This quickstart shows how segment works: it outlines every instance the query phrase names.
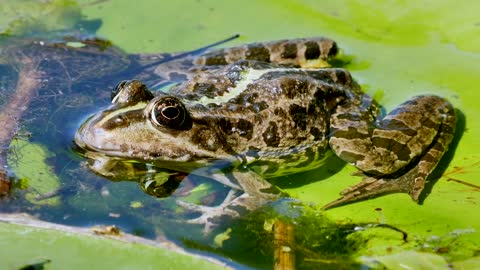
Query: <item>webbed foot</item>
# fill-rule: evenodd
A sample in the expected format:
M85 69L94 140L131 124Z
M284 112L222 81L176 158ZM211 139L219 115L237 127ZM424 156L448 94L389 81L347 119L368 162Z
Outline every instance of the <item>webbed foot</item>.
M240 214L234 210L228 208L238 197L236 193L239 191L231 189L224 200L220 205L214 206L207 206L199 205L178 200L176 201L177 205L186 209L193 212L198 212L202 214L198 217L185 221L190 224L200 224L204 225L204 234L208 234L219 225L216 221L223 216L227 216L236 217Z
M235 218L248 211L255 209L268 201L275 200L285 194L280 190L254 172L249 170L235 170L230 173L230 177L237 181L231 182L230 178L220 174L209 176L231 188L228 194L222 203L216 206L206 206L193 204L182 201L177 201L177 204L185 209L200 213L199 217L187 221L187 223L194 224L204 224L204 233L207 234L219 225L220 218L225 217Z
M364 178L359 184L349 187L341 192L342 197L341 198L329 203L322 207L325 210L356 202L365 200L393 193L408 193L415 202L417 202L425 184L425 179L417 174L416 178L411 171L396 179L392 179L368 177Z
M358 168L375 177L367 176L362 182L345 190L341 193L343 197L324 206L323 210L392 193L408 193L416 203L424 188L427 179L431 174L447 150L455 134L456 116L453 106L446 100L437 96L424 96L414 97L400 105L384 118L377 121L374 129L370 132L369 123L359 123L353 117L345 123L345 114L355 113L356 108L344 107L336 113L343 117L334 118L333 129L341 135L333 136L329 142L332 148L344 160L353 164ZM358 141L362 144L350 143L348 138L341 136L346 127L356 129L365 138Z

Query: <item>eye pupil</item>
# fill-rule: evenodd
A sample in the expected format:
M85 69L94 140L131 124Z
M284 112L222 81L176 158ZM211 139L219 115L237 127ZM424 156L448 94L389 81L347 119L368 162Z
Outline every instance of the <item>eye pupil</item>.
M169 119L174 119L178 117L180 113L179 109L175 107L170 106L170 107L163 108L161 113L162 113L163 116Z

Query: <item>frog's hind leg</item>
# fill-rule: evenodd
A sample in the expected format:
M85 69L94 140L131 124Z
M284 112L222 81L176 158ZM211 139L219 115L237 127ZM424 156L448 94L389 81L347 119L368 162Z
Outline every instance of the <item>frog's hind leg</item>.
M352 120L346 114L357 113L362 109L346 111L346 107L340 109L332 121L332 127L333 133L330 144L335 153L348 162L352 163L368 175L362 182L341 192L343 197L324 206L327 209L358 201L380 196L385 194L402 192L410 194L413 200L417 201L424 187L427 178L434 169L447 149L453 137L456 122L455 111L451 104L444 99L437 96L417 96L399 106L383 119L376 122L374 128L369 128L369 124ZM352 131L348 142L341 136L345 129Z
M305 38L253 43L229 48L213 50L197 58L195 62L196 65L205 65L209 66L224 65L230 64L242 60L252 60L281 65L308 68L318 68L330 66L327 61L336 56L339 50L335 41L324 37L313 37L311 38Z

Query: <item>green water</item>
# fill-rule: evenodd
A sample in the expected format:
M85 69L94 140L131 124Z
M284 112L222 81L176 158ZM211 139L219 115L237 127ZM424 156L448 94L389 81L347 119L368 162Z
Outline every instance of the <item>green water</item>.
M192 0L171 2L114 0L94 2L85 0L58 9L54 8L31 12L32 20L44 21L45 29L80 28L108 39L128 53L167 52L191 50L238 33L242 36L228 45L265 40L324 35L337 40L345 55L353 59L347 67L368 93L374 96L388 109L414 95L421 93L432 93L447 97L461 113L463 121L461 136L445 173L435 184L422 206L414 204L407 194L396 194L331 210L324 215L339 223L366 223L379 222L393 225L407 232L414 241L404 244L392 232L377 229L365 233L366 244L346 253L349 257L395 255L401 256L407 250L426 251L448 261L462 262L475 256L478 263L480 240L479 189L473 186L480 186L479 149L480 123L474 118L480 115L479 93L480 75L480 21L477 17L480 5L472 1L316 1L312 0L252 1L234 1ZM108 183L88 172L82 172L81 176L89 179L92 187L102 187L114 195L106 199L90 189L82 190L76 186L71 196L44 212L42 207L28 205L25 211L41 214L43 219L77 225L107 224L115 223L127 231L148 237L155 237L154 227L161 227L171 237L181 239L191 237L187 242L203 249L207 246L200 235L193 237L192 228L186 227L173 232L177 225L169 220L175 218L174 200L158 201L145 195L130 182ZM302 185L284 185L290 194L302 201L322 205L337 198L340 191L361 179L350 175L356 169L346 165L341 171L325 180ZM62 185L68 185L67 180L82 161L70 151L71 139L64 138L46 151L53 151L64 167L56 169L54 173ZM1 1L0 12L7 14L0 21L0 29L13 29L20 10L38 10L27 1L13 13L13 1ZM316 179L316 171L290 177L284 181L296 183L302 179ZM43 133L45 138L33 136L30 140L40 145L49 140L48 133ZM79 120L75 123L69 121L66 136L72 136ZM456 232L466 232L458 240L450 241ZM142 208L131 207L132 202L141 202ZM109 213L121 214L121 218L112 218ZM441 247L449 249L447 253L437 252ZM465 185L453 180L459 180L473 185ZM37 25L36 31L45 30ZM63 108L67 113L73 109ZM429 266L439 267L440 263Z

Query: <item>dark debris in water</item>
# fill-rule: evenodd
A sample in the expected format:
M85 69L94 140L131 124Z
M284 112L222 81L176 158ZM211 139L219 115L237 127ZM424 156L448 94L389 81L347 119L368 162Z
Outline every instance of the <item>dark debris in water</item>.
M2 169L0 169L0 198L7 196L9 193L10 195L10 183L7 179L7 172Z
M381 227L400 232L399 239L406 240L407 234L394 226L383 224L357 224L349 223L339 224L329 219L323 215L323 211L285 199L271 204L246 215L230 223L228 227L220 228L211 236L210 245L203 245L186 239L185 244L190 247L215 253L232 258L237 261L263 269L271 269L275 262L275 251L278 247L278 240L274 235L275 226L279 221L283 224L292 225L293 229L293 245L281 247L294 254L296 269L352 269L362 267L359 263L355 261L355 254L369 239L357 232L377 227ZM287 212L294 213L290 215L283 215Z

